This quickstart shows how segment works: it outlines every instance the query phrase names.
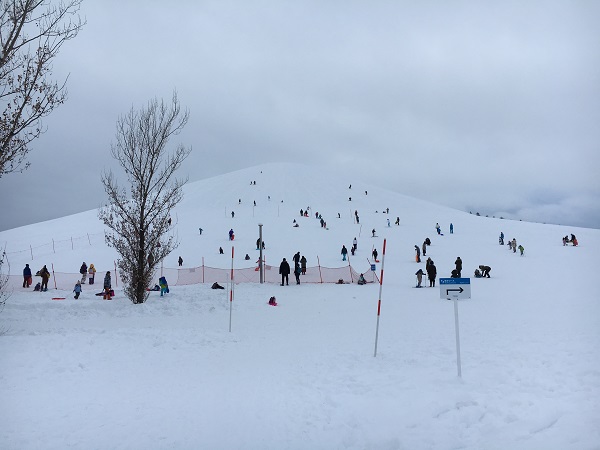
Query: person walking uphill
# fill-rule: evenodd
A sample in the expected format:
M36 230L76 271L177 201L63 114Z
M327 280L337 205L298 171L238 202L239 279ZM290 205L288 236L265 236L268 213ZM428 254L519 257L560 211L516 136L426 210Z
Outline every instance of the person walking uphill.
M346 261L348 251L344 244L341 249L342 259L344 261Z
M32 273L28 263L23 270L23 288L29 288L32 283Z
M420 254L420 250L418 246L419 245L415 245L414 247L416 252L416 262L419 263L421 262Z
M279 268L279 275L280 273L282 278L281 282L281 286L288 285L289 285L289 280L290 268L289 264L286 260L286 258L283 258Z
M435 287L435 281L437 273L437 271L436 267L433 262L432 260L427 266L426 269L428 276L428 278L430 283L430 287Z

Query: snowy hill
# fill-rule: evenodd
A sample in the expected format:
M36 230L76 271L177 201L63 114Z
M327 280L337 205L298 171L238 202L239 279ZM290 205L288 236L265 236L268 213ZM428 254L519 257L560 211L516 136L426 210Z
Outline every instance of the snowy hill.
M387 242L377 358L373 354L379 284L365 286L306 283L282 287L277 284L237 283L232 305L227 291L210 291L210 283L172 287L166 298L154 293L146 304L134 306L118 291L114 302L101 301L87 285L80 300L74 301L69 288L36 294L17 285L0 316L0 355L2 448L246 448L255 449L407 448L529 449L600 448L600 306L593 280L598 267L594 259L600 248L600 231L479 217L384 190L348 175L303 165L267 164L188 184L173 218L173 229L182 244L163 265L175 269L180 254L188 271L203 265L225 269L231 267L231 244L235 245L235 269L254 267L259 222L263 224L266 263L275 266L298 251L307 257L309 269L344 267L339 250L357 237L359 250L349 261L358 272L368 271L372 250ZM82 261L93 262L100 272L114 269L115 253L103 244L103 229L95 210L0 233L13 273L19 273L26 262L36 271L44 263L74 280ZM456 373L453 303L440 299L440 288L414 289L417 268L413 249L427 237L433 242L426 252L436 263L439 278L449 276L457 256L463 259L463 276L470 276L479 264L492 266L491 279L471 279L472 299L459 301L462 351L462 379ZM523 258L497 243L500 231L526 248ZM563 247L561 237L574 232L581 246ZM265 305L271 295L276 295L279 307ZM313 215L318 211L327 223L326 230ZM236 233L232 244L226 236L231 227ZM443 236L435 234L435 222L441 224ZM299 216L309 205L310 217ZM231 305L232 329L228 330Z

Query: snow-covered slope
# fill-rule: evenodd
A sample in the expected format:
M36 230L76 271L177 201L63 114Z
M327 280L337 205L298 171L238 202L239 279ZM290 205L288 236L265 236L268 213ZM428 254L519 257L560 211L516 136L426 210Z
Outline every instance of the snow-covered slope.
M341 267L340 248L358 238L358 252L350 261L357 270L366 270L373 246L381 252L384 238L387 242L377 358L373 356L379 286L319 284L237 284L232 305L227 291L211 291L208 285L175 286L165 298L153 293L146 305L133 305L118 292L114 302L101 301L87 286L77 302L68 291L33 292L17 287L0 315L0 381L0 447L9 449L118 448L372 449L457 448L480 449L600 449L600 308L595 280L600 231L479 217L397 194L331 170L300 165L267 164L186 185L184 199L173 215L173 229L182 244L164 264L174 268L180 254L187 269L204 264L227 269L231 264L228 229L235 229L235 267L240 268L254 265L259 222L263 224L267 263L274 265L300 251L312 266ZM100 271L114 268L115 253L103 244L103 229L94 210L0 233L14 274L28 262L35 271L44 264L53 264L56 271L77 273L82 261L93 262ZM440 299L439 288L414 289L415 275L414 245L421 245L427 236L433 241L427 252L435 262L440 276L449 276L458 255L463 259L463 276L469 276L480 263L492 266L491 279L471 279L472 299L459 301L463 377L457 379L453 303ZM523 258L497 243L500 232L526 246ZM561 236L575 233L581 246L562 247ZM322 229L314 213L321 213L329 229ZM311 207L311 218L301 218L298 211ZM265 305L271 295L277 296L278 307ZM444 236L435 234L434 223L440 223ZM352 219L357 209L361 224ZM229 333L230 305L233 328Z

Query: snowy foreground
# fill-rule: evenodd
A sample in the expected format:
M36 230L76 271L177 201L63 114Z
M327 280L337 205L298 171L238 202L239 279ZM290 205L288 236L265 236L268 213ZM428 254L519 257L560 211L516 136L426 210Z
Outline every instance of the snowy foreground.
M78 301L67 291L34 292L17 287L0 314L0 405L0 449L600 449L600 306L596 278L600 231L481 218L424 203L419 210L407 198L384 192L374 203L390 209L390 216L402 215L401 226L387 229L381 213L361 199L361 221L368 230L377 226L379 239L361 232L357 260L369 257L371 248L387 240L377 357L374 353L379 285L331 284L236 284L232 304L227 290L210 290L210 284L172 287L166 298L153 291L147 303L133 306L118 289L114 301L103 301L87 287ZM273 263L307 248L311 263L317 250L330 268L343 265L338 250L344 242L348 247L359 228L350 218L343 225L332 218L337 203L348 217L346 183L339 199L321 207L314 198L311 206L328 210L328 230L321 230L315 219L305 219L295 231L289 226L301 204L285 199L290 209L255 217L236 223L236 253L252 251L257 221L261 219L269 233L267 256ZM436 262L439 276L448 276L457 255L464 260L463 276L470 276L479 263L492 265L491 279L471 279L472 299L459 301L462 377L457 376L453 301L440 299L440 287L414 289L414 272L425 265L414 262L412 247L427 235L433 240L428 252ZM195 213L184 203L177 223L186 264L195 265L200 254L219 262L214 249L229 244L223 239L231 220L221 213L209 222L203 209ZM17 274L28 259L10 248L25 248L26 239L51 239L68 230L73 217L0 233ZM79 265L83 256L75 250L50 255L42 263ZM523 258L496 242L500 231L526 245ZM241 188L216 178L206 184L238 200ZM106 268L112 260L92 245L87 260ZM445 227L453 221L456 233L438 237L432 229L437 220ZM94 214L83 213L75 222L84 229L94 228ZM560 237L576 233L581 247L562 247ZM201 245L196 227L201 219L207 232ZM277 296L278 307L266 305L271 295ZM247 185L249 173L239 176ZM191 205L195 192L185 197ZM185 226L195 231L186 236Z

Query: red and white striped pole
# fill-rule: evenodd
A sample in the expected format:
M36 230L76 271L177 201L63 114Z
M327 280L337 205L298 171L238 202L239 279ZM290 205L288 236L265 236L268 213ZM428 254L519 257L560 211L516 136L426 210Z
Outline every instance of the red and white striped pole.
M232 304L233 300L234 272L234 246L232 246L232 261L231 265L230 286L230 309L229 332L231 332L232 324Z
M381 306L382 289L384 269L385 254L386 246L386 239L384 239L383 244L382 256L381 273L380 280L379 296L377 313L377 317L376 334L375 338L374 357L376 357L377 353L378 336L380 316Z

